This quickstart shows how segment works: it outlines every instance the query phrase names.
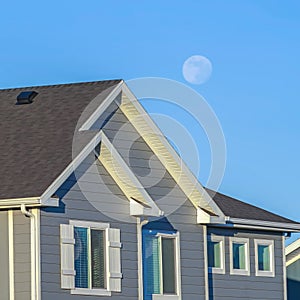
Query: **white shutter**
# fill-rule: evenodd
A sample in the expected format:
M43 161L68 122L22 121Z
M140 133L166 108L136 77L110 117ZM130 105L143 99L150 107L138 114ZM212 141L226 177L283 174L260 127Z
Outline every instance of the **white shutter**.
M75 280L74 257L74 246L75 242L74 235L74 229L73 225L61 224L60 227L60 232L61 254L61 288L66 289L74 289L75 287Z
M120 251L122 244L121 246L120 239L120 230L118 229L107 228L106 231L107 240L108 260L108 290L110 291L121 292L121 281L122 277L121 268L121 255Z

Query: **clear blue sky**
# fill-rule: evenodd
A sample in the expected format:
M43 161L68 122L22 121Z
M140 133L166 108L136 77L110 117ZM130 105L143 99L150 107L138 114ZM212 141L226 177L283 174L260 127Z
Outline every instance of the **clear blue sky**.
M300 58L300 1L253 0L245 1L171 1L167 0L145 1L27 1L6 1L1 4L0 33L1 42L0 63L0 88L20 86L120 78L127 79L150 76L170 78L185 83L182 73L182 64L191 55L197 54L207 56L213 64L213 72L209 81L202 85L189 85L204 96L216 113L223 127L227 145L227 164L226 173L220 191L296 220L300 221L299 181L300 177L300 120L299 116ZM149 105L149 111L159 112L165 108ZM198 146L202 147L200 138Z

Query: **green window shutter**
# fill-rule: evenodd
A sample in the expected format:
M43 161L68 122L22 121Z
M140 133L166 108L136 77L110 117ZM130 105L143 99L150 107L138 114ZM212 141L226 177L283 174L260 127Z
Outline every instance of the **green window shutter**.
M91 257L92 279L92 288L105 288L105 277L106 279L105 272L105 252L104 243L105 245L104 236L104 231L102 230L93 230L92 228L91 233Z
M122 247L120 240L120 231L119 229L107 228L106 231L107 244L108 258L109 258L108 265L108 272L109 276L108 281L108 285L107 287L109 291L121 292L121 281L122 277L121 268L121 245Z
M75 285L75 274L76 274L74 266L74 246L75 242L74 235L74 229L72 225L62 224L60 226L60 237L61 259L61 288L66 289L74 289Z

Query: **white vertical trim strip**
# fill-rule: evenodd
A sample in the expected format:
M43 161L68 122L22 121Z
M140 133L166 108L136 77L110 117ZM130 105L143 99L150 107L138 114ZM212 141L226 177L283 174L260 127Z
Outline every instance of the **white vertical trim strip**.
M36 296L36 239L35 241L36 235L35 216L31 216L33 217L30 217L30 226L31 230L30 231L30 238L31 258L31 298L32 300L36 300L37 299Z
M41 298L41 281L40 260L40 214L40 210L37 208L33 208L32 211L31 211L34 217L30 219L32 224L33 222L34 230L32 233L34 233L33 240L34 238L35 256L35 300L40 300Z
M286 267L286 263L285 246L285 237L286 236L282 235L282 249L283 265L283 287L284 291L283 300L287 300L287 282ZM275 254L275 248L274 250L274 256Z
M8 240L9 246L8 244L9 248L9 298L10 300L14 300L15 299L14 280L14 233L13 214L13 210L8 210L8 236L9 242Z
M176 279L178 300L180 300L182 299L181 290L181 263L180 246L180 235L179 230L176 235L175 241L176 245L175 244L176 258Z
M203 231L204 255L204 266L205 284L205 300L209 300L209 288L208 271L208 260L207 243L207 227L206 225L202 225L203 227Z
M137 218L137 247L138 254L137 252L138 258L138 298L139 300L143 300L143 267L142 240L142 226L146 225L148 222L148 220L141 221L141 219L139 218Z

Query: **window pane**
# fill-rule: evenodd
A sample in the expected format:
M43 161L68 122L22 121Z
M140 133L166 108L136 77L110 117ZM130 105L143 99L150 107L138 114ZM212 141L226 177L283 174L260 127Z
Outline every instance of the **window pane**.
M144 255L145 263L144 278L147 280L146 285L146 291L148 295L156 294L160 294L161 281L160 276L160 267L159 244L159 240L156 236L146 235L145 238L144 251L145 257Z
M234 243L232 244L233 256L233 269L241 269L245 270L246 268L246 259L245 255L246 245L241 243Z
M75 265L76 274L75 279L75 287L80 288L88 288L88 246L87 236L88 236L86 228L75 227L74 229L75 245L75 251L74 253Z
M95 288L105 288L105 268L104 237L104 231L100 230L91 230L91 256L92 278L92 287Z
M270 247L267 245L258 245L258 270L265 271L269 271L271 270L270 265Z
M208 263L209 267L221 268L221 242L215 242L209 241L208 244Z
M175 239L173 238L162 238L162 259L163 281L163 294L175 294L176 292L176 285L175 276L176 278L175 269Z

